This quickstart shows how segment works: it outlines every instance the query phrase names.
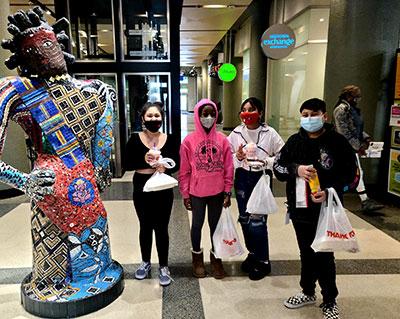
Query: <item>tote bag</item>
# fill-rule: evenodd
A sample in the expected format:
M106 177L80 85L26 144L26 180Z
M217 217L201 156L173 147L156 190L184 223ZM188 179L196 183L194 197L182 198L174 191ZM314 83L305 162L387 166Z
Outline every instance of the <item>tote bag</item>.
M321 205L321 209L315 238L311 246L314 251L319 252L326 252L345 251L354 253L359 251L359 247L356 238L355 230L353 229L336 192L334 188L328 188L329 193L327 201Z
M229 208L223 208L220 218L215 231L212 238L214 247L214 253L217 258L225 258L237 256L242 255L244 251L242 246L239 240L239 237L232 218Z
M270 177L264 173L259 180L253 190L248 201L246 208L246 212L253 214L257 214L262 215L271 214L277 212L278 208L276 201L274 197L270 188Z

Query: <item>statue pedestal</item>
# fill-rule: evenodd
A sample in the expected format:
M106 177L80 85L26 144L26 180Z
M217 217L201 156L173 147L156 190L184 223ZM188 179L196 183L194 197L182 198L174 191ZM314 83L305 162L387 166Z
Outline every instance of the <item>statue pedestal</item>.
M124 288L123 269L119 262L113 261L107 269L97 277L95 281L93 277L75 282L54 284L52 286L31 282L31 273L24 279L21 285L21 302L26 311L36 316L48 318L71 318L87 314L103 308L115 300L122 292Z

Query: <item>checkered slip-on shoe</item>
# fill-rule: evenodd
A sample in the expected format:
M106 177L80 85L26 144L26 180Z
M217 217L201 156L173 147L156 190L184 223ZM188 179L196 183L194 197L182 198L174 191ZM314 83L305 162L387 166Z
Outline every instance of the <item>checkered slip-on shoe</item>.
M292 309L299 308L307 305L314 304L316 301L316 297L315 295L309 296L304 294L304 293L301 292L297 294L288 298L284 303L284 304L287 308Z
M336 303L334 302L332 303L324 303L320 305L320 308L322 308L324 319L340 319L339 310L339 309Z

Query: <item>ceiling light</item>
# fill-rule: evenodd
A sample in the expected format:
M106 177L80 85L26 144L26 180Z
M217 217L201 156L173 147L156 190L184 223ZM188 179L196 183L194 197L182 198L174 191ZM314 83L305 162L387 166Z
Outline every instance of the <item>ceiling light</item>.
M290 62L294 61L296 59L292 58L288 58L287 61Z
M308 43L315 43L319 44L322 43L326 43L328 42L327 39L321 39L319 40L309 40Z
M207 5L204 5L201 7L206 8L217 9L221 8L225 8L229 7L227 5L215 4L211 4Z
M304 55L307 55L308 53L309 52L305 51L301 53Z
M324 18L320 18L319 20L320 22L324 22L326 20Z

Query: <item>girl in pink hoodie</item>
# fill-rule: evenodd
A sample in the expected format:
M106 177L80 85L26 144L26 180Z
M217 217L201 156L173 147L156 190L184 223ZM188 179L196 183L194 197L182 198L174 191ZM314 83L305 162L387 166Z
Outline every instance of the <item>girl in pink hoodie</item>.
M216 124L218 113L216 105L210 99L202 99L196 105L194 111L195 131L187 136L182 143L180 149L180 162L179 185L186 209L192 211L192 221L191 234L193 269L193 275L198 278L206 277L204 265L203 254L201 247L201 232L205 217L206 205L208 209L208 221L210 229L211 241L222 211L222 207L229 207L234 174L232 157L229 143L226 136L216 130ZM217 279L222 279L225 275L221 260L215 257L212 249L210 253L211 268L213 276Z

